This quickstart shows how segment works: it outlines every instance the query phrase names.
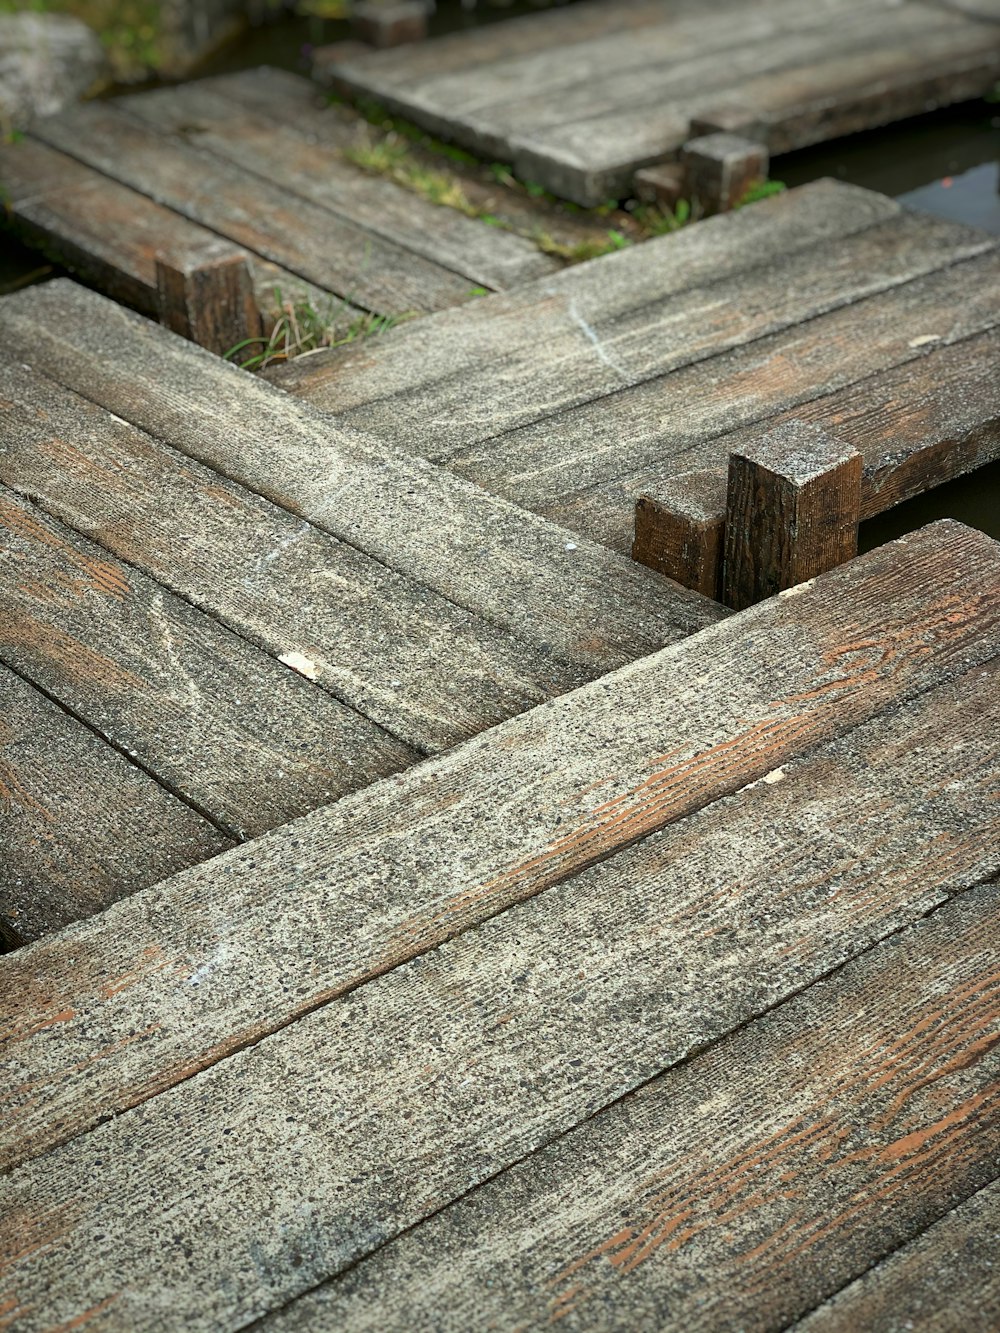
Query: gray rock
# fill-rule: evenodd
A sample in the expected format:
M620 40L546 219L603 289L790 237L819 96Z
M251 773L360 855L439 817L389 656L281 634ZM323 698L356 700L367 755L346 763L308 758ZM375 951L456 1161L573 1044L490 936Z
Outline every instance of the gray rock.
M87 91L107 70L105 56L97 35L82 22L69 16L53 14L23 13L0 16L0 131L7 132L37 117L55 113Z

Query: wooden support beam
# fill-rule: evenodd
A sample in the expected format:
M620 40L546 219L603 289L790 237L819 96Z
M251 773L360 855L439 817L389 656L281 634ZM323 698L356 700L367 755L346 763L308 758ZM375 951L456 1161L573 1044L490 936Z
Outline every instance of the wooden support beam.
M685 193L685 170L679 162L665 162L639 170L634 177L633 189L636 196L642 202L660 204L672 210Z
M753 184L768 177L769 155L766 145L737 134L718 132L690 140L681 150L680 160L686 172L685 189L693 205L703 216L725 212L737 205Z
M380 3L376 0L360 0L351 7L351 26L356 37L360 40L381 49L422 41L427 36L427 6L419 0L402 0L398 3Z
M758 443L730 456L726 509L723 602L739 610L836 567L856 555L861 492L862 458L859 452L811 423L791 421L769 432Z
M767 125L759 110L737 103L724 103L717 106L711 111L703 111L691 118L690 133L692 139L719 133L738 135L759 143L767 143Z
M666 480L647 490L636 502L635 531L632 552L633 559L716 601L721 600L727 478L723 468L711 468L683 474Z
M247 339L261 337L262 319L255 295L249 260L245 253L221 239L192 252L156 255L156 278L159 321L170 329L220 355Z

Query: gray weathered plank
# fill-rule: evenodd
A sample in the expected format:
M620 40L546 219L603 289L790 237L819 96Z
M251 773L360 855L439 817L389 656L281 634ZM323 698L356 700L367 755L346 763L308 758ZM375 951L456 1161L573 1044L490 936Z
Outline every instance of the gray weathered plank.
M995 883L969 891L686 1064L669 1072L386 1247L334 1284L318 1289L261 1324L270 1333L315 1329L380 1330L430 1326L449 1333L475 1326L507 1330L561 1325L576 1329L778 1330L992 1179L1000 1146L1000 1048L994 1040L1000 1009L996 946L1000 897ZM296 1237L307 1255L316 1241L300 1228Z
M969 1333L992 1333L1000 1324L1000 1181L994 1181L947 1213L922 1234L863 1275L794 1327L797 1333L855 1333L860 1329L891 1333L918 1328L923 1333L944 1333L953 1328Z
M449 461L450 466L492 490L517 494L521 502L618 550L630 549L632 505L648 484L668 473L717 467L733 448L790 416L824 423L821 408L814 414L810 402L844 390L859 414L874 407L865 383L885 371L900 398L901 426L911 378L916 412L903 438L913 445L894 452L891 433L859 429L851 441L864 454L869 475L874 467L888 467L878 508L909 485L922 488L920 465L911 470L910 458L940 441L919 431L920 409L950 431L946 415L961 403L960 371L946 372L939 414L933 412L933 375L925 382L922 359L997 325L1000 259L994 252L919 279L704 362L682 368L621 395L582 406L475 447ZM956 425L995 399L987 349L984 359L969 353L970 393ZM978 449L963 446L964 465L975 465ZM947 469L946 457L939 450L938 468ZM960 366L966 353L958 351L952 366Z
M4 188L5 222L28 243L45 251L114 298L157 318L159 314L155 259L158 252L193 253L219 238L211 231L29 136L15 143L0 146L0 175ZM255 255L250 260L258 304L265 317L272 320L278 306L274 290L294 301L308 301L321 312L331 309L331 323L349 322L360 313L346 302L342 311L330 295L295 274Z
M0 414L6 445L0 456L0 481L66 523L278 657L294 654L326 689L408 745L425 752L445 747L586 678L586 674L462 609L276 506L184 457L48 378L0 355Z
M787 227L832 193L839 205L849 202L835 191L819 189L806 200L778 200L765 218L763 204L692 227L692 245L683 234L593 262L545 284L475 302L472 308L392 331L363 350L311 357L274 374L276 383L388 442L439 461L472 461L547 437L553 418L575 411L612 415L626 392L640 403L663 388L645 383L785 330L807 337L809 321L996 248L996 238L905 214L841 240L832 238L784 256L770 251L770 244L788 239ZM585 434L582 448L569 453L563 439L542 471L547 475L588 463L592 450ZM587 287L600 277L606 293L613 292L622 277L621 314L604 295L591 304ZM649 281L646 301L631 285L643 272ZM771 236L755 252L743 246L763 232ZM493 489L484 466L474 479ZM730 227L728 235L710 232L718 223ZM693 249L704 263L687 265ZM467 389L471 378L481 387L476 394ZM566 280L582 274L579 286Z
M487 225L452 208L438 206L390 180L372 176L345 159L337 147L326 147L329 113L314 109L315 86L301 79L301 91L293 105L298 111L298 127L276 122L271 108L276 96L273 83L262 82L256 114L243 105L235 117L232 103L201 84L155 90L120 99L118 106L157 130L175 135L260 178L323 207L343 219L465 277L469 284L500 290L554 271L559 264L526 238Z
M111 1112L135 1105L344 993L779 768L794 758L1000 653L1000 548L981 535L945 522L867 555L793 595L778 598L538 709L421 766L360 792L113 909L96 924L82 926L0 963L0 1008L11 1037L4 1053L14 1073L0 1136L0 1159L9 1166L82 1132ZM142 1046L118 1047L120 1030L147 1031ZM95 1047L105 1052L100 1062L83 1059Z
M91 103L75 107L71 114L47 118L33 126L32 135L118 181L352 303L382 315L432 310L461 302L470 294L468 280L309 201L289 196L288 190L232 167L209 154L143 125L113 103Z
M124 896L228 849L232 840L25 681L0 664L0 889L0 935L7 944L20 944L98 911Z
M363 1256L368 1250L711 1042L1000 867L1000 658L786 767L781 781L758 784L413 963L376 980L198 1078L14 1174L3 1202L14 1216L23 1200L48 1217L46 1254L14 1265L12 1287L26 1305L26 1330L76 1316L96 1301L113 1302L102 1318L107 1329L151 1328L166 1300L178 1325L233 1328ZM95 1205L54 1226L50 1217L90 1174L94 1157L117 1163ZM192 1200L173 1236L146 1204L155 1181L167 1196ZM97 1228L106 1233L128 1282L87 1261L87 1237ZM247 1273L237 1293L227 1281L233 1270ZM161 1296L148 1309L150 1286Z
M250 838L414 762L419 757L362 717L337 703L331 696L152 581L0 488L0 657L234 837Z
M59 281L0 302L0 329L8 351L118 415L463 606L574 663L591 676L624 664L720 618L721 609L637 570L634 565L447 472L340 428L258 378L250 379L75 285Z

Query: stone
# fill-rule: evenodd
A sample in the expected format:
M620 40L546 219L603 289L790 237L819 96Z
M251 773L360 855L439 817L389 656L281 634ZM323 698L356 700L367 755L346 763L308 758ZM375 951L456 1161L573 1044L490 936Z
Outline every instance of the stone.
M6 134L38 117L54 114L83 95L108 72L104 51L96 34L77 18L59 14L21 13L0 16L0 133Z

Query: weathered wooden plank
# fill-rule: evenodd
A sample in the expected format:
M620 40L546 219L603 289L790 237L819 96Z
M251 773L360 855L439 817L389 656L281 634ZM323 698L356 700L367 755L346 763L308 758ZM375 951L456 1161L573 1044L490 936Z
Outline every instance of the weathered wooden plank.
M359 985L781 767L795 757L980 664L1000 652L1000 551L982 535L946 522L846 565L793 597L778 598L534 711L394 779L377 784L115 908L99 925L84 925L0 963L0 1000L12 1076L0 1142L8 1166L82 1132L111 1112L135 1105ZM120 1030L147 1031L141 1046L119 1047Z
M0 935L8 945L23 943L107 907L110 903L221 852L233 844L229 838L22 679L0 664L0 828L4 853L0 859Z
M211 155L141 124L113 103L94 103L77 106L70 115L47 118L32 127L35 137L229 239L351 302L382 315L431 310L461 302L469 295L469 281L307 200L290 197L286 189L230 166Z
M650 1328L777 1330L985 1184L995 1172L1000 1140L1000 1087L996 1027L1000 1014L1000 979L997 972L998 885L971 890L688 1063L657 1079L372 1256L337 1283L319 1289L262 1323L270 1332L336 1327L352 1331L433 1326L447 1333L474 1325L513 1329L563 1323L575 1329Z
M0 303L0 331L10 352L133 423L465 607L594 674L612 669L719 619L721 610L656 578L641 575L632 563L513 506L446 472L333 425L256 377L251 380L73 284L58 282Z
M853 1333L860 1329L921 1329L929 1333L959 1328L969 1333L990 1333L1000 1325L1000 1264L996 1263L1000 1240L1000 1181L994 1181L948 1212L927 1230L858 1279L794 1327L797 1333Z
M0 657L235 838L250 838L414 762L419 757L375 726L151 580L0 488L0 553L4 558L0 590Z
M1000 333L992 330L948 346L935 335L910 341L923 344L925 350L903 366L877 372L842 390L815 398L756 426L721 435L712 445L720 455L754 445L762 429L805 421L825 429L863 454L861 517L871 518L897 503L1000 457L1000 391L995 370L1000 358ZM637 500L633 558L711 596L721 574L726 502L726 474L719 468L642 481L646 493Z
M0 414L7 448L0 455L0 481L127 562L134 565L275 656L292 657L327 690L407 744L425 752L449 745L580 681L582 672L464 610L265 500L176 453L116 417L34 371L0 357Z
M304 80L291 109L299 112L296 129L275 121L272 104L285 93L263 80L255 114L244 105L234 119L233 103L200 84L156 90L120 99L117 105L158 131L174 134L247 172L325 208L344 219L462 276L470 283L498 290L539 277L558 268L558 262L542 253L531 240L486 225L454 209L438 206L390 180L371 176L345 159L336 147L326 147L330 113L314 109L315 87Z
M11 145L0 145L0 175L4 191L4 222L28 243L42 249L109 295L151 316L160 316L155 264L156 253L194 253L217 238L211 231L29 136ZM285 300L308 301L321 312L334 305L331 296L293 273L257 256L250 259L258 305L267 319L273 318L277 305L276 288ZM335 312L331 322L348 321L360 312L346 304L342 313Z
M513 480L507 454L543 449L554 419L574 411L606 420L571 453L564 438L538 471L566 494L566 470L578 473L577 491L594 482L592 455L615 468L618 462L604 438L590 447L595 432L616 437L625 433L615 408L647 382L785 330L808 339L808 322L995 248L995 238L906 214L852 236L784 256L719 246L696 233L734 220L729 214L690 229L706 265L687 267L688 247L672 248L673 236L640 247L640 260L626 268L616 266L628 251L587 264L611 291L623 273L627 283L645 271L652 290L623 313L589 311L587 290L558 278L526 300L521 288L517 310L506 295L484 298L474 320L471 309L394 330L364 349L328 361L320 354L277 373L272 378L295 394L390 443L456 467L494 491L488 462L496 454L500 482ZM663 402L663 385L649 385L637 400ZM788 216L778 207L767 215L786 224L799 210L795 205ZM758 216L750 229L729 232L748 241L764 218ZM767 206L761 203L734 216L742 220ZM467 391L471 376L481 388L473 395ZM668 274L657 291L656 271ZM964 318L952 308L952 321Z
M743 452L730 454L725 525L723 601L738 609L796 586L854 557L857 553L862 465L861 454L813 424L790 422L767 432Z
M822 414L810 415L810 401L857 384L857 403L872 408L865 382L879 371L899 369L894 384L905 403L911 377L917 414L930 411L932 377L923 391L922 358L997 325L1000 260L992 253L927 276L700 363L684 367L618 395L587 404L478 445L448 461L451 467L495 492L518 495L521 503L616 549L628 551L632 538L632 508L638 495L667 472L715 467L747 438L755 438L769 423L796 417L823 423ZM899 486L907 482L906 458L892 458L889 432L862 445L860 427L855 443L866 458L866 468L881 449L889 469L884 487L897 469ZM990 374L970 358L971 389L966 413L985 390L984 404L995 395L985 386ZM942 417L961 399L957 382L942 398ZM920 467L909 481L920 490ZM920 440L919 428L912 426L909 438ZM941 450L936 466L946 467ZM978 456L970 445L967 458Z
M256 299L248 256L220 238L213 245L195 253L160 252L155 259L159 314L162 324L222 357L234 347L253 340L262 341L263 323Z
M110 1328L130 1327L129 1291L83 1254L86 1233L106 1226L133 1291L159 1281L179 1323L235 1327L347 1263L703 1047L1000 868L1000 727L1000 696L997 661L789 766L782 780L745 791L652 840L304 1019L270 1040L14 1176L5 1204L28 1199L47 1213L73 1195L96 1157L117 1162L103 1198L77 1218L46 1228L50 1251L39 1263L14 1264L20 1299L42 1298L34 1322L72 1318L94 1300L116 1300L105 1318ZM182 1222L184 1240L154 1244L161 1217L148 1217L148 1191L156 1178L193 1203ZM224 1279L246 1268L255 1246L261 1261L235 1297ZM307 1190L312 1198L295 1227L286 1223ZM996 977L983 1023L1000 1002ZM337 1071L332 1087L320 1071Z

